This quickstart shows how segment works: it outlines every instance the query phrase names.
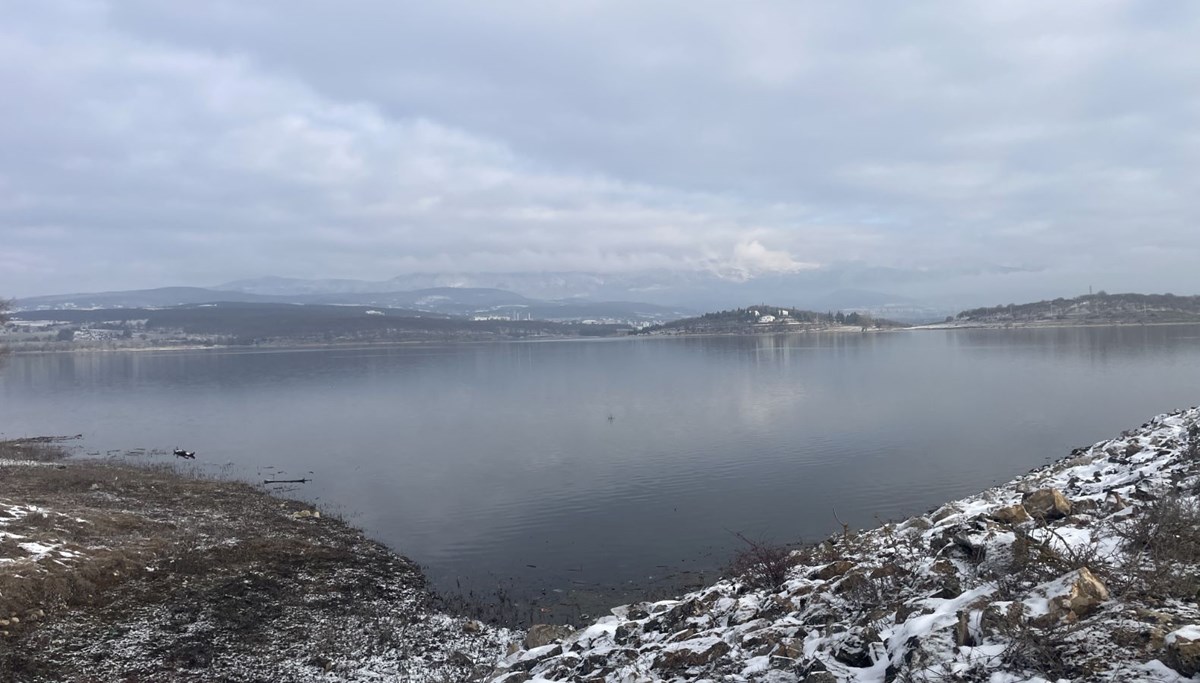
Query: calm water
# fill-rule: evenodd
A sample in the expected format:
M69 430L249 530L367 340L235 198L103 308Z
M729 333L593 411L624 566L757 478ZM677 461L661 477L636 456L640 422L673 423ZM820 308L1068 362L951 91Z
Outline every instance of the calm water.
M1109 437L1160 412L1200 403L1200 326L1012 331L928 331L900 333L497 344L312 351L113 353L12 356L0 374L0 432L4 437L84 433L84 450L185 447L199 452L198 462L250 480L281 475L315 479L295 494L329 505L394 548L423 564L438 586L484 588L503 582L521 592L589 587L605 591L720 566L737 542L731 532L783 541L818 539L839 528L835 516L858 527L910 515L1010 478L1078 446Z

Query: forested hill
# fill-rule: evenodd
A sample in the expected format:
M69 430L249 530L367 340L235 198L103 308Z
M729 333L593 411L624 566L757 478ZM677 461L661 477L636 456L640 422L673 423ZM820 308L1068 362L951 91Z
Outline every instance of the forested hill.
M503 340L548 337L586 337L623 335L631 331L628 325L569 323L546 321L477 319L402 309L347 306L225 302L211 304L189 305L158 309L136 308L82 310L25 311L14 314L7 339L9 344L51 342L104 343L128 346L183 343L221 345L461 340Z
M643 328L638 334L744 334L857 328L861 330L906 327L901 324L888 320L875 318L859 312L820 312L763 305L720 311Z
M1110 294L1102 291L1096 294L1085 295L1070 299L1061 298L1022 304L1012 304L966 310L958 314L952 322L978 324L1036 324L1040 323L1089 324L1200 322L1200 296L1178 296L1171 294Z

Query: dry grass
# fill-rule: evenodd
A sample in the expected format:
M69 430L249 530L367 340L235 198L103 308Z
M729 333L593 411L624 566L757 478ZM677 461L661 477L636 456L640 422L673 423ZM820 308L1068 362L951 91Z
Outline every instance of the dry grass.
M69 460L45 466L0 466L0 503L47 509L15 518L0 515L3 530L24 538L0 537L0 556L18 559L0 563L0 621L0 665L0 680L76 680L97 665L117 672L128 666L106 642L120 640L131 627L159 629L168 643L198 623L211 631L202 639L180 636L175 646L135 653L144 680L171 679L179 668L207 671L223 662L244 661L305 642L309 629L295 622L297 613L314 622L361 613L356 619L393 630L424 610L430 602L417 566L373 543L337 519L294 516L312 509L305 502L277 499L248 484L183 476L171 468L85 460ZM0 442L0 459L35 452L54 461L54 444L16 444ZM51 553L36 561L17 544L35 542L78 554L70 557ZM344 651L327 653L331 662L346 658Z
M72 440L77 437L38 437L34 438L0 441L0 460L7 460L49 462L59 461L67 457L68 453L62 446L62 442Z

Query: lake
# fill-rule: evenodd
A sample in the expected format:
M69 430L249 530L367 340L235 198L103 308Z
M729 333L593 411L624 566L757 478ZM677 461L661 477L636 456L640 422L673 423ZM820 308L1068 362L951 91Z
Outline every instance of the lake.
M733 534L778 541L820 540L846 523L860 527L911 515L993 485L1169 410L1197 404L1200 394L1200 325L1018 330L962 330L373 347L356 349L72 353L10 356L0 374L0 438L83 433L81 451L101 454L139 449L194 449L202 471L246 479L311 478L291 494L313 500L422 564L438 589L489 592L499 585L519 599L534 598L556 618L710 578L741 542ZM132 459L174 461L162 453Z

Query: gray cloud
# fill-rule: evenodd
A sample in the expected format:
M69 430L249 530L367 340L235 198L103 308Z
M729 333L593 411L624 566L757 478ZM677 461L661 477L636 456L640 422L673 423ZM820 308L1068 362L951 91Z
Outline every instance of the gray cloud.
M0 291L21 295L58 291L215 282L264 274L378 279L416 271L712 270L734 279L855 264L923 274L878 284L930 294L939 287L1038 296L1075 293L1088 284L1117 289L1194 291L1200 232L1196 229L1200 54L1192 48L1200 11L1187 5L1167 9L1120 2L891 4L555 3L232 2L178 3L129 1L14 3L0 29L0 86L7 102L0 140ZM996 273L996 266L1020 266L1008 275L965 277L964 272Z

